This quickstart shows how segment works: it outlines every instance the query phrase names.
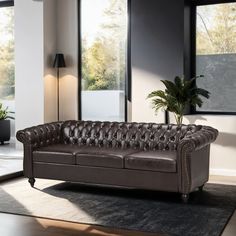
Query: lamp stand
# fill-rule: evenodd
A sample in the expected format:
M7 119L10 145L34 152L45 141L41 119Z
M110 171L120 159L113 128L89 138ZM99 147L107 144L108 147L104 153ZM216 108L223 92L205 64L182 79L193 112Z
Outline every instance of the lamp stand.
M60 118L60 78L59 69L61 68L65 68L66 66L65 60L64 59L64 55L61 53L57 53L55 56L54 62L53 64L53 68L57 68L57 117L59 122Z
M60 101L60 100L59 97L60 99L59 86L59 77L60 79L59 74L59 68L57 68L57 114L58 122L60 117L59 116Z

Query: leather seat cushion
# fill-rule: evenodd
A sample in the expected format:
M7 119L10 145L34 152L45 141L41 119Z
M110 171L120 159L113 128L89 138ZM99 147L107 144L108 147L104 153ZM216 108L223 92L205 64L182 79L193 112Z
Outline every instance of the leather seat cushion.
M176 164L177 153L173 151L142 151L126 156L125 159L125 168L129 169L144 170L150 171L169 172L176 172L177 169Z
M132 149L109 148L90 147L87 147L79 150L79 151L76 155L76 164L86 166L106 167L117 168L124 168L124 157L127 155L137 152L136 150Z
M75 165L76 161L75 160L75 154L82 148L77 145L63 144L54 144L56 145L51 145L44 147L39 148L34 151L33 154L33 160L36 162L55 163L62 164L71 164Z

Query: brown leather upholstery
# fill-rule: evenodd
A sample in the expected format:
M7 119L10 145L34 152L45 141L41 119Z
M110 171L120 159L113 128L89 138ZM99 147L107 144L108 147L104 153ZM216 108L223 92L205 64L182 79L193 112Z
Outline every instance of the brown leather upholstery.
M66 164L75 165L75 157L73 154L69 153L59 152L41 151L34 151L33 154L33 161L36 162L51 163Z
M76 160L75 156L77 152L79 152L80 149L81 148L76 145L55 144L54 144L49 146L37 148L34 152L33 150L33 160L36 162L57 163L62 164L76 164Z
M55 144L61 143L61 127L63 123L64 122L52 122L54 123L50 123L33 127L20 131L17 132L17 139L21 142L22 142L26 145L30 145L34 148L36 148L50 145Z
M80 146L71 144L55 144L49 146L38 148L33 152L33 160L36 162L57 163L62 164L76 164L88 166L101 166L105 167L124 168L124 159L123 161L124 156L137 152L133 149L125 149L111 148L89 147L85 145Z
M50 145L48 146L42 147L35 149L34 153L41 152L49 152L54 153L52 152L59 153L69 153L75 155L79 152L81 151L81 147L77 145L73 145L69 144L70 145L64 144L52 144L54 145Z
M131 149L127 149L109 148L89 147L85 148L81 148L81 150L77 153L76 158L76 164L82 165L85 166L96 166L107 167L120 168L124 168L124 157L127 155L135 152L135 150Z
M178 145L184 138L197 132L206 129L202 126L190 125L186 126L186 125L179 126L175 125L169 125L150 123L135 123L111 122L73 121L66 121L62 126L62 141L66 144L74 144L92 146L115 148L129 148L149 150L176 150Z
M218 132L217 130L207 126L195 125L182 125L146 123L104 122L80 121L68 121L64 122L56 122L37 126L18 131L16 136L18 140L24 144L24 175L30 178L37 177L76 181L76 180L88 183L106 183L106 179L109 176L108 184L113 184L131 187L132 184L136 187L161 190L176 191L187 194L207 182L209 173L209 161L210 145L217 138Z
M139 152L126 156L125 159L125 168L130 169L153 171L168 172L176 172L177 170L176 166L177 153L172 151L141 151L143 152Z

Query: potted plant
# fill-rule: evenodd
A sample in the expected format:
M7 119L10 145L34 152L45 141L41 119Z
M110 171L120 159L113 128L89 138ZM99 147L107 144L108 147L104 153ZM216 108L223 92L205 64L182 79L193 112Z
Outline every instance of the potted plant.
M210 94L207 90L197 87L196 83L196 79L205 76L201 75L195 77L189 80L176 76L174 82L166 80L160 80L165 85L166 89L164 91L160 90L156 90L149 94L147 98L152 99L153 108L157 111L162 108L167 111L174 113L175 118L178 125L182 124L184 112L188 106L196 106L201 107L203 103L201 97L204 97L208 99Z
M8 106L7 108L3 108L3 104L1 102L0 104L0 143L3 145L5 141L9 141L10 139L11 130L10 127L10 120L8 119L14 119L14 117L8 115L13 112L8 111Z

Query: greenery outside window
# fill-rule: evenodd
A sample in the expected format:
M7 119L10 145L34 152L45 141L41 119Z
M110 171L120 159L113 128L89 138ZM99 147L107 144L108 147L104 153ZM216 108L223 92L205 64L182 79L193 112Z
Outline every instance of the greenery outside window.
M203 0L197 0L193 3L194 12L194 25L192 33L193 41L193 51L192 55L193 67L193 71L192 76L197 75L204 75L206 78L197 81L197 85L207 90L211 93L210 99L204 101L202 108L194 108L194 113L225 114L236 114L236 65L236 5L235 1L215 0L201 1Z
M15 92L15 87L14 54L14 12L13 1L1 1L0 4L0 101L4 103L4 101L9 102L14 100Z
M80 20L81 24L80 29L80 49L81 47L80 68L81 72L80 99L81 119L86 120L117 121L125 121L126 104L127 54L128 12L128 0L80 0Z

